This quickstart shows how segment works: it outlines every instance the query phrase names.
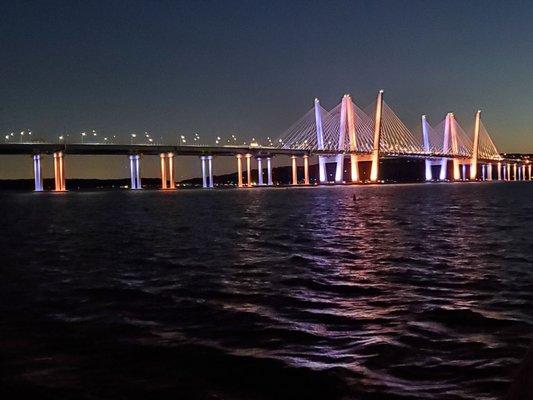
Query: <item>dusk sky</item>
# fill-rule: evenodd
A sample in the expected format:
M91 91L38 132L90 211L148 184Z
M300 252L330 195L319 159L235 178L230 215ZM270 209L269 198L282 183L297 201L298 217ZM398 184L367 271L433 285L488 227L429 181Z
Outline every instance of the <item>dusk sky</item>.
M277 137L312 106L314 97L319 97L325 109L335 106L347 92L362 109L374 100L377 90L385 89L385 100L412 131L418 129L420 114L426 114L434 126L452 110L465 130L472 128L474 111L482 108L484 123L501 152L533 152L533 3L526 1L264 1L130 1L54 2L6 1L0 7L0 134L31 128L35 137L52 140L66 131L72 136L94 128L100 136L122 136L147 131L169 143L175 143L177 135L199 133L205 143L213 143L215 137L234 134L243 139ZM91 161L69 167L74 175L92 177L127 176L127 166L123 159ZM12 157L0 157L0 178L31 176L31 163ZM190 163L178 176L197 175L198 166ZM90 166L82 175L79 165ZM112 172L114 166L121 164L125 168Z

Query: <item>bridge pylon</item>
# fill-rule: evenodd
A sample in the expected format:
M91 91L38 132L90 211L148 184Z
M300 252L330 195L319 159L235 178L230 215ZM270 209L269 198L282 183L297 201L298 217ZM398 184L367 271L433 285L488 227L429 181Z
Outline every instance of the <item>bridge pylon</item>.
M475 115L475 122L474 131L473 146L472 155L470 165L470 180L475 180L477 177L477 164L478 158L479 144L480 120L481 110L478 110Z
M324 150L324 140L322 120L321 112L320 107L320 103L318 98L315 98L314 102L315 118L316 129L317 139L317 150ZM324 156L318 155L319 169L319 183L326 183L327 178L326 175L326 159Z
M383 99L383 95L384 91L380 90L377 97L376 104L375 118L374 125L373 148L371 156L371 165L370 182L377 182L379 175L379 166L380 144L380 140L382 120Z
M428 153L430 152L429 131L429 124L427 120L426 115L422 115L422 124L423 144L424 152ZM425 181L431 181L432 177L431 160L425 158Z

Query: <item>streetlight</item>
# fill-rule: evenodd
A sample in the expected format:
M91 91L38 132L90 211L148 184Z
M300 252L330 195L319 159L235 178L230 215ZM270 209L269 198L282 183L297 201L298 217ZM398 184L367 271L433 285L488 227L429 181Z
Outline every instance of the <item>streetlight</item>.
M81 135L81 141L82 145L84 143L84 139L86 135L86 132L82 132Z
M60 142L64 140L64 136L62 134L61 136L60 134L59 139Z
M20 141L22 144L23 141L24 131L21 131L20 134Z
M135 139L137 135L134 133L132 133L131 136L130 144L133 144L134 140Z

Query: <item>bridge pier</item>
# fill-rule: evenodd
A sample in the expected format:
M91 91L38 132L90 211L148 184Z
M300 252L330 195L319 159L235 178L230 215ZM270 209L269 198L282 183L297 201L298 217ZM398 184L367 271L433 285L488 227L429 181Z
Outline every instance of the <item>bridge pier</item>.
M160 159L161 181L161 189L165 190L170 189L175 189L174 174L174 166L173 160L174 154L171 152L167 153L160 153Z
M462 166L462 175L461 177L462 181L466 181L466 164L463 163Z
M66 191L65 168L63 152L59 151L53 153L54 161L54 175L55 187L54 191L63 192L61 191Z
M488 163L490 164L487 164L487 179L488 181L492 181L493 179L493 172L492 163Z
M526 166L524 163L522 166L522 180L526 180Z
M478 154L479 144L480 120L480 116L481 112L479 109L476 113L475 118L473 145L472 156L470 166L471 164L470 173L470 180L476 180L477 176L477 170Z
M271 157L267 157L267 184L268 186L272 186L273 185L272 176L272 170L271 161Z
M140 155L131 155L129 156L130 166L130 179L131 183L130 185L130 189L134 190L142 188L141 184L140 173Z
M529 180L533 180L532 173L532 165L530 164L529 163L528 168Z
M304 165L304 185L308 185L310 184L309 173L309 157L308 155L304 155L303 157Z
M484 164L482 164L481 169L482 169L482 173L481 180L484 181L486 180L486 165Z
M243 175L242 162L242 156L241 154L237 154L236 156L237 160L237 183L239 188L242 188L243 186L243 178L242 173Z
M207 188L207 184L206 167L206 156L202 156L200 157L201 161L202 180L202 186L203 188Z
M498 162L497 165L497 179L498 181L502 180L502 166L501 162Z
M422 115L422 123L423 145L425 153L430 153L429 132L429 125L426 118L426 115ZM432 164L431 160L426 158L425 161L425 181L432 181L432 170L431 168Z
M516 181L518 180L517 171L517 163L514 163L513 166L513 180Z
M214 187L213 174L213 165L212 167L213 161L213 157L214 156L210 155L208 157L207 155L208 166L209 184L209 188L213 188Z
M297 171L296 156L294 155L291 156L292 174L292 178L291 183L292 185L296 185L298 184L297 175Z
M263 180L263 174L262 161L261 157L257 157L256 159L257 161L258 179L258 186L262 186L264 185Z
M247 174L247 187L252 187L251 164L251 159L252 155L250 154L246 154L245 156L246 160Z
M37 192L43 191L42 169L41 166L41 155L39 154L35 154L37 155L33 155L33 159L34 181L34 191L39 191Z
M454 158L453 161L453 179L457 181L461 180L460 168L460 164L459 160Z
M504 180L507 181L511 180L510 173L510 164L508 163L506 163L504 170Z

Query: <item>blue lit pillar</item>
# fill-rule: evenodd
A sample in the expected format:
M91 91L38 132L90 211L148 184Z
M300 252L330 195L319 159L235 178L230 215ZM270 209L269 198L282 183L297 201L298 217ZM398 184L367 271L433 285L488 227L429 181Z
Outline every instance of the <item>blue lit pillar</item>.
M41 164L41 158L40 154L38 154L33 156L34 179L35 184L34 186L34 190L37 191L43 191L42 171Z

